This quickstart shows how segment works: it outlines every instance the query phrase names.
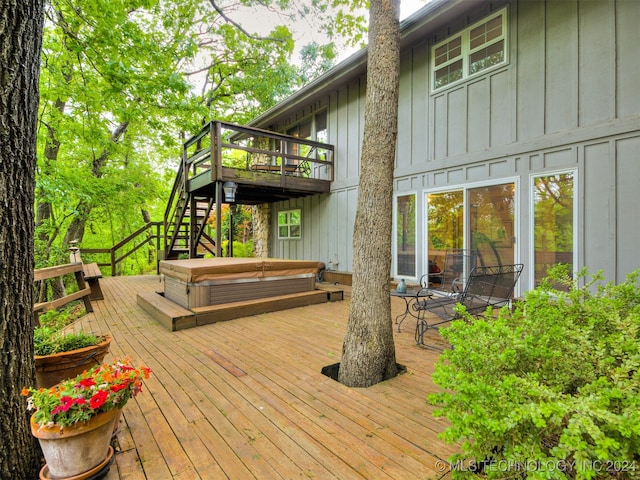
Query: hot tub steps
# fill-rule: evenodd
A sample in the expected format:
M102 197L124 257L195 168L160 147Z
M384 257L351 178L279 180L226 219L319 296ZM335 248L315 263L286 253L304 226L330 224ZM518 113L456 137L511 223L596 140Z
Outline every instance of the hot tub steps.
M138 293L137 298L137 303L167 329L175 331L202 325L265 313L339 300L343 298L333 289L328 290L322 289L288 294L208 306L194 307L187 309L164 297L161 293L154 292Z
M196 324L201 325L264 313L277 311L327 302L328 298L327 292L322 290L309 291L249 300L208 306L194 307L190 310L196 315Z
M137 304L139 305L165 327L171 331L175 331L196 326L196 317L193 312L178 305L172 301L164 297L161 293L153 292L137 293Z

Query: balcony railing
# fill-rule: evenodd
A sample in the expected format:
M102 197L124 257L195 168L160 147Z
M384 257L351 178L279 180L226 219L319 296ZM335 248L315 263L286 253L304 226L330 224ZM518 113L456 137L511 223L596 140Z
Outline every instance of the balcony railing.
M334 169L333 170L334 146L328 144L254 128L246 127L222 121L213 121L208 124L198 133L184 143L183 160L187 175L185 180L190 181L200 176L209 174L211 181L226 180L223 171L224 167L242 170L318 180L333 181Z

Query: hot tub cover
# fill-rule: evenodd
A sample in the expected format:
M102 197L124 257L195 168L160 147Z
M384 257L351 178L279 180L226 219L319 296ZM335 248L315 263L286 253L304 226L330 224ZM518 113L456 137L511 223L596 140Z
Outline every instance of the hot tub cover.
M215 280L247 278L255 278L317 273L325 268L324 263L316 261L279 259L275 258L224 258L185 259L181 260L165 260L160 262L160 273L173 278L189 283L195 283Z

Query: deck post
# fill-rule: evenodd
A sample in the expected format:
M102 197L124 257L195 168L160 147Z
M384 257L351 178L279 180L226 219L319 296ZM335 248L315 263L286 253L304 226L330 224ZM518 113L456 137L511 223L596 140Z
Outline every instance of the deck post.
M215 185L216 187L216 238L215 243L216 257L222 257L222 234L221 230L222 222L221 216L222 216L221 208L223 199L223 187L222 189L223 182L217 181Z

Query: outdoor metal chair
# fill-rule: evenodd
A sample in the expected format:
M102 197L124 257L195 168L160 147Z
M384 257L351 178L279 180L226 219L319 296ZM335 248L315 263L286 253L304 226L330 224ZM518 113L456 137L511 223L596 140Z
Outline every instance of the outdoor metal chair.
M482 266L473 268L465 283L464 288L458 292L443 292L436 289L432 290L429 298L415 303L413 308L418 311L415 338L418 345L424 345L424 333L428 329L460 317L456 309L457 304L462 304L471 315L481 315L489 306L500 307L509 303L513 295L514 289L523 269L523 264L514 264L512 265ZM425 317L427 312L433 313L439 317L439 321L429 323Z

